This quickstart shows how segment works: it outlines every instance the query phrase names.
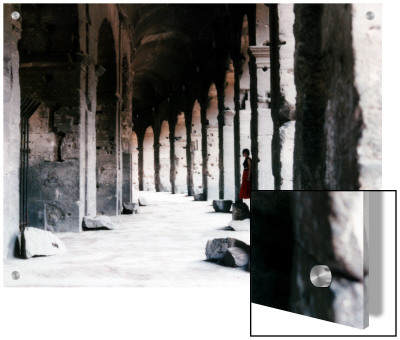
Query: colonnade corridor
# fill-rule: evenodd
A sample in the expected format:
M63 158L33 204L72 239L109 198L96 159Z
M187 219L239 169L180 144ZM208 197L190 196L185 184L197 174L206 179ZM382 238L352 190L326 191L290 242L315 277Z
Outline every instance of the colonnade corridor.
M249 231L255 205L239 203L246 187L255 191L381 189L382 178L381 59L381 30L380 7L360 4L83 4L23 4L4 4L4 138L3 154L4 162L3 251L6 285L47 286L239 286L249 288ZM131 215L140 196L144 196L149 203ZM208 240L230 237L240 241L214 241L205 253ZM374 21L366 20L365 13L372 10L377 14ZM231 268L206 261L207 257L235 267ZM213 211L228 208L232 207L232 214ZM247 167L251 176L242 176ZM314 255L304 246L304 254ZM116 226L104 231L108 223ZM309 237L318 240L318 232ZM252 162L242 157L248 154Z
M236 231L224 230L232 218L231 213L215 213L210 201L196 201L184 194L172 194L168 192L149 192L136 193L146 198L147 206L140 206L140 213L132 215L120 215L109 218L118 226L113 230L105 230L87 231L79 233L69 232L56 234L68 249L68 253L49 257L36 257L30 261L14 258L5 261L4 268L5 286L92 286L171 287L242 287L249 290L249 274L245 269L227 267L206 261L205 248L208 239L234 237L249 244L249 231ZM14 270L20 273L20 280L13 280L11 274Z

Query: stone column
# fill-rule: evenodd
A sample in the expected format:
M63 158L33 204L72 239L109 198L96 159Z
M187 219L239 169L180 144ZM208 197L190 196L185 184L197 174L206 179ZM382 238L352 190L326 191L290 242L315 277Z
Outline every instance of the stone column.
M281 183L280 190L293 190L293 181L294 151L295 129L295 121L288 121L282 125L279 129L280 139L280 160L281 166L280 173Z
M255 67L257 83L256 85L257 89L250 92L254 95L256 91L257 98L257 103L252 97L252 143L256 139L256 146L255 150L258 154L253 154L253 165L256 161L258 164L254 167L257 172L257 186L253 189L266 190L274 189L274 178L272 170L272 139L274 131L274 126L270 110L268 106L268 96L270 92L269 71L269 46L250 46L250 52L252 56L252 62ZM253 111L256 106L256 112Z
M96 179L97 186L96 205L98 215L117 215L119 210L119 206L121 190L121 169L119 161L120 156L119 129L118 98L114 94L107 93L97 95L96 133L96 170L97 174Z
M239 198L240 184L240 155L241 149L240 151L241 144L240 146L241 140L240 133L241 129L240 118L241 117L240 112L240 80L241 64L239 60L234 60L234 104L235 108L234 123L234 146L233 144L234 152L234 170L235 192L235 200Z
M217 87L218 104L218 114L217 118L218 122L218 153L219 175L219 199L224 199L224 179L225 181L224 174L224 122L225 118L224 89L224 84L225 78L224 81L220 83Z
M144 165L143 158L144 160L143 154L144 150L143 149L144 135L144 131L137 131L138 148L138 167L139 187L139 191L143 191L144 189L144 181L143 177L144 173Z
M176 175L175 162L175 128L177 120L175 116L174 118L170 119L169 120L169 132L170 152L170 176L171 190L172 194L176 194L176 188L175 179Z
M208 165L207 142L207 103L200 103L201 109L201 127L202 143L201 141L202 147L202 175L203 179L202 184L203 188L203 192L206 198L207 198L208 192Z
M224 112L223 141L223 149L224 157L223 155L224 178L224 199L227 199L235 201L235 172L234 165L235 161L234 156L234 122L233 124L235 113L233 110L228 110Z
M160 135L160 128L158 122L154 124L154 176L154 181L156 193L161 191L160 172L160 143L159 139Z
M294 124L282 125L284 122L294 120L294 116L296 97L296 91L294 81L294 44L295 46L293 31L294 16L292 4L269 5L270 21L270 53L271 73L270 77L271 81L271 109L274 122L273 153L273 161L272 165L275 178L275 189L291 189L293 180L287 176L293 176L293 172L290 168L293 164L293 159L294 155L289 153L293 146L291 137L294 132ZM289 143L287 146L282 143Z
M185 111L185 115L186 137L186 150L187 172L187 186L188 196L192 196L194 194L193 173L192 169L193 165L192 154L191 136L192 114L192 108L189 110Z
M132 113L131 108L127 109L125 102L121 111L121 135L122 157L122 202L131 202L132 196L132 152L131 148L132 134Z

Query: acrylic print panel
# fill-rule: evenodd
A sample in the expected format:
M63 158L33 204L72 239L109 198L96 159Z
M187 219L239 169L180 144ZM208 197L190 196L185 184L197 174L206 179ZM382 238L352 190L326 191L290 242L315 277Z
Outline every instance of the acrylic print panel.
M368 277L368 262L363 260L366 251L367 224L364 220L364 205L366 201L364 192L348 191L253 191L251 201L251 302L257 304L358 328L368 327L368 299L366 281ZM315 266L324 266L328 268L326 273L317 270L317 277L309 274ZM315 279L317 285L322 282L322 287L313 285L311 277Z

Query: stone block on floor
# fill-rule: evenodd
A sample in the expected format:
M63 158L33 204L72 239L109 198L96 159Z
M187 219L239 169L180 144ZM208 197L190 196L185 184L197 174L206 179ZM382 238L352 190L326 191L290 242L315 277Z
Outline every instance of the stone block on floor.
M136 203L129 202L125 202L124 201L123 206L122 214L135 214L139 213L138 206L138 204Z
M234 267L240 267L247 266L249 262L249 255L246 251L241 248L237 247L232 247L228 248L225 254L223 259L223 263L227 266Z
M198 193L200 194L196 194L193 196L195 201L205 201L207 200L204 193Z
M232 205L232 219L235 220L242 220L249 219L250 217L250 213L249 208L246 203L242 202L237 202Z
M35 256L48 256L66 253L66 248L62 241L51 232L36 228L32 227L26 227L20 236L20 245L21 253L22 257L28 259Z
M216 212L230 212L230 211L232 204L232 200L213 200L213 207Z
M147 206L147 202L145 198L146 197L139 197L138 200L139 206Z
M240 248L244 250L248 255L250 252L250 246L245 243L245 242L238 240L234 238L216 238L218 239L208 240L206 246L206 250L205 252L207 260L211 260L218 261L223 259L228 249L234 247Z
M100 230L105 229L112 230L116 228L115 224L114 224L108 216L99 215L94 217L89 216L85 216L83 219L83 230Z

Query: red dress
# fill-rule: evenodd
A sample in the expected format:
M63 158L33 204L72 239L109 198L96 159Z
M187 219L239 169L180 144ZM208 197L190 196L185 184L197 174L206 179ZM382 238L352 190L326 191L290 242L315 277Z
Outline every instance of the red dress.
M242 179L242 182L239 194L239 199L246 199L250 198L252 184L250 176L250 180L248 180L249 172L248 161L249 157L247 157L244 162L243 164L244 168Z

